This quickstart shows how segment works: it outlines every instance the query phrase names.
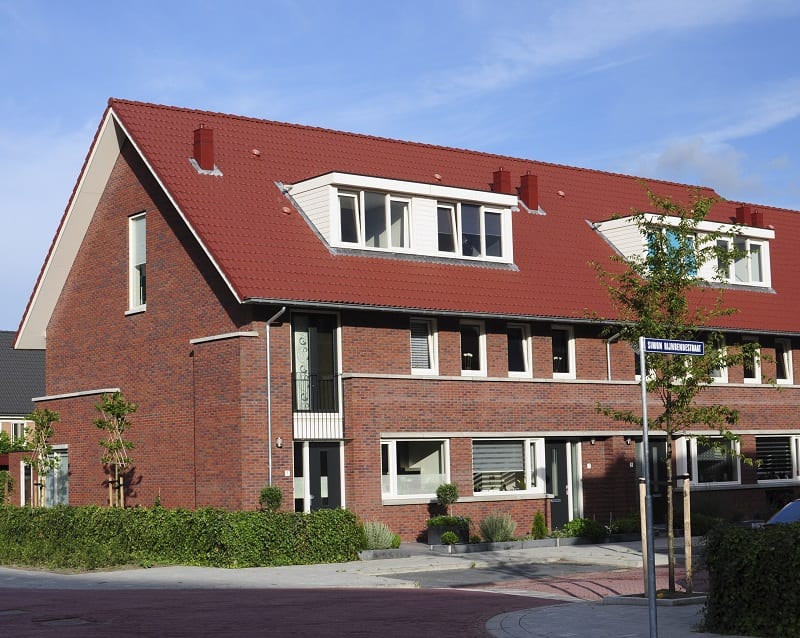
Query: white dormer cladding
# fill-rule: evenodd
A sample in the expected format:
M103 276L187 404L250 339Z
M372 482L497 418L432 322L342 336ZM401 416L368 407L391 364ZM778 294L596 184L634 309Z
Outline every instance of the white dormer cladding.
M511 211L519 204L515 195L336 172L332 172L288 186L287 191L318 231L332 247L435 257L513 264L513 249Z
M730 264L724 266L715 262L704 263L697 274L702 278L714 282L720 282L720 275L723 282L728 284L754 286L767 288L771 287L771 275L769 241L776 237L773 229L750 226L721 223L706 220L699 223L696 228L696 236L701 242L704 234L721 233L716 242L719 247L729 251L735 251L737 256ZM634 222L634 218L629 216L600 222L593 224L606 240L626 259L634 257L646 257L647 239L640 231ZM679 218L646 213L645 220L655 228L677 227L680 222Z

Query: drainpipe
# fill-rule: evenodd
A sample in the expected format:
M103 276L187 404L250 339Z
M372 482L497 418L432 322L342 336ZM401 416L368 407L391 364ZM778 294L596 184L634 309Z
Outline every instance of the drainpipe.
M611 344L617 341L620 337L622 333L618 332L609 338L606 342L607 369L607 380L612 380L611 359L611 355L610 348Z
M268 452L269 486L273 485L272 438L272 421L271 398L271 383L270 326L287 310L284 305L280 310L271 317L266 323L266 353L267 387L268 435Z

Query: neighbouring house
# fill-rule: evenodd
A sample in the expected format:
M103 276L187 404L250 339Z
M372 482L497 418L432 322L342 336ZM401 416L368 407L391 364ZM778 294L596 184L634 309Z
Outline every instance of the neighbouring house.
M462 496L453 511L477 520L492 511L509 511L524 530L540 510L553 528L581 515L604 521L636 511L642 433L597 414L597 401L632 409L642 404L631 347L603 338L597 316L612 317L613 309L589 262L647 249L626 217L632 208L649 209L644 183L659 194L687 201L694 188L679 184L476 152L208 112L110 99L22 321L15 347L46 350L47 388L35 404L61 413L53 441L67 466L69 504L107 503L107 472L101 461L100 433L92 424L101 395L118 389L139 407L127 436L135 445L125 487L127 504L253 509L262 486L274 484L284 492L284 508L305 511L346 505L364 519L382 520L408 540L422 535L437 485L454 481ZM712 219L747 256L731 266L724 300L740 310L720 324L730 344L756 338L768 359L721 373L701 400L735 405L740 411L741 452L764 461L755 469L692 440L678 441L676 469L695 478L695 502L744 517L762 514L800 485L800 393L794 348L800 344L800 212L725 201L713 207ZM664 437L652 433L655 501L663 500Z
M27 417L35 407L33 399L45 395L45 352L40 349L22 350L14 349L15 331L0 331L0 432L6 433L11 443L25 439L26 428L30 423ZM15 484L30 487L30 468L17 461L12 472L21 479ZM9 454L0 454L0 470L10 470ZM26 494L24 490L17 489L18 502L26 503Z

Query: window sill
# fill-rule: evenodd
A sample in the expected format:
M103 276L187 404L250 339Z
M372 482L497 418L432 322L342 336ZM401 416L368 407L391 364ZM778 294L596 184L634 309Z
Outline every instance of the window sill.
M381 504L385 506L410 505L421 504L428 504L436 501L436 496L432 494L429 496L410 496L406 497L390 496L383 495Z
M144 305L139 307L128 309L130 310L125 311L124 315L127 316L143 313L146 311L146 305Z
M464 496L459 498L459 502L477 502L500 501L529 500L547 498L547 493L536 491L520 491L514 492L482 492L474 494L471 496Z

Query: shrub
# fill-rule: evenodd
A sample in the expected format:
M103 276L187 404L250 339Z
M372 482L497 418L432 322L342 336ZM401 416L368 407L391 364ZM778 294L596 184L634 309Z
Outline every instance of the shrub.
M540 511L534 515L532 529L532 538L538 540L546 538L549 532L546 524L544 514Z
M517 524L512 519L510 514L506 513L492 513L480 522L479 528L483 538L489 542L503 542L513 540L513 535Z
M775 638L795 638L800 635L800 587L797 582L800 571L800 524L781 524L755 530L733 525L718 525L711 529L706 539L704 555L709 577L709 586L705 609L705 622L704 631L720 633Z
M635 512L623 517L612 520L609 527L610 534L624 534L641 533L641 518L639 513Z
M153 508L113 508L56 506L51 508L22 508L14 506L0 506L0 564L66 568L89 569L128 564L175 564L230 567L269 566L351 561L357 559L357 551L363 547L363 533L355 515L344 509L315 511L309 514L284 512L231 512L210 508L196 510Z
M458 487L452 483L446 483L438 486L436 493L438 503L444 508L446 513L449 513L449 509L451 505L458 501L459 497Z
M576 518L565 524L559 531L559 536L564 537L577 537L584 538L592 542L598 542L606 538L608 534L607 528L600 523L592 519Z
M262 509L267 511L276 512L280 509L282 501L282 493L279 487L273 486L265 486L261 491L259 497L259 503Z
M441 539L442 544L447 545L453 545L458 543L459 539L458 535L452 531L448 531L442 534Z
M469 517L458 516L440 515L428 519L427 524L428 527L450 527L468 529L471 521Z
M367 521L364 523L365 549L371 550L387 549L399 546L399 542L395 545L395 539L399 540L399 535L395 534L387 525L381 522L373 521Z

